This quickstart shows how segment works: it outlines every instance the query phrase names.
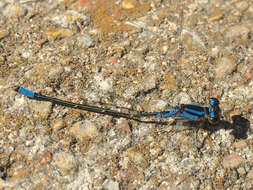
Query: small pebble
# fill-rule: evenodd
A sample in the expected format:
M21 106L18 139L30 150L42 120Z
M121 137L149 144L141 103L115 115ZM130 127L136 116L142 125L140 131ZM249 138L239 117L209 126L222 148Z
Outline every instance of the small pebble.
M244 159L238 154L234 153L230 155L224 157L223 162L223 166L227 168L235 168L241 165L244 161Z
M216 74L216 77L219 78L224 78L228 75L232 73L236 68L236 61L234 57L228 56L226 56L217 60L218 64L215 70Z
M46 164L50 163L52 159L52 153L49 151L44 151L41 157L41 163Z
M27 14L28 10L24 7L23 6L15 5L10 4L9 6L8 4L8 6L4 8L3 13L5 16L10 17L12 16L23 17Z
M233 26L228 29L225 36L228 38L234 39L232 38L238 38L240 37L245 40L249 38L249 35L250 31L246 26L242 25L235 25L237 26Z
M77 164L75 159L74 156L68 153L62 152L60 152L53 155L52 165L58 168L61 173L61 175L67 175L71 173L75 173L75 171L77 168Z
M52 103L50 102L36 102L35 105L34 103L32 107L31 105L32 110L37 113L39 117L43 117L44 118L48 117L49 113L50 115Z
M247 144L245 140L241 140L239 141L235 143L234 142L234 147L237 149L242 149L247 147Z
M8 31L4 29L0 29L0 40L8 36L9 34L9 32Z
M179 104L187 104L191 103L191 99L189 95L187 93L183 92L180 93L174 97L173 104L175 106Z
M161 90L166 90L164 89L168 90L175 91L177 90L177 83L176 79L172 73L169 72L165 74L165 77L163 81L161 82L160 87ZM153 82L154 83L153 86L155 86L155 83Z
M83 48L88 48L94 45L94 41L92 39L89 35L80 35L82 36L78 36L77 39L78 45L82 47Z
M253 179L253 169L252 169L248 172L247 176L248 178Z
M212 48L210 52L210 55L214 57L217 57L221 51L221 48L217 46L213 48Z
M221 19L223 16L222 12L216 12L216 14L208 18L208 22L213 22Z
M253 69L249 69L245 72L244 77L249 80L253 80Z
M136 0L123 0L121 4L123 9L131 9L135 8L136 4Z
M142 153L138 152L135 148L131 148L129 149L125 152L129 159L137 165L143 168L147 168L148 164L148 163L144 157Z
M119 183L112 180L107 180L105 183L105 188L109 190L119 190Z
M73 30L61 28L48 27L47 29L46 27L45 33L48 39L48 40L53 41L57 39L58 38L71 37L74 33L71 31Z
M128 178L129 177L127 171L125 170L119 170L117 173L116 177L117 181L126 181Z
M108 64L116 64L118 62L118 58L116 57L110 57L107 61Z
M57 131L63 128L64 126L65 128L65 124L63 119L55 119L57 120L53 120L52 123L52 127L54 131Z
M97 137L99 134L99 133L94 123L91 122L87 120L86 120L75 123L72 127L71 127L69 131L71 135L72 135L81 141L91 138Z
M100 76L99 74L95 76L94 79L96 86L100 87L98 88L105 92L113 90L112 89L112 80L110 78L106 78L106 80L101 74Z
M72 4L72 7L76 9L89 8L91 6L91 2L88 0L77 0L76 2Z
M83 75L82 72L77 72L76 76L79 78L82 78Z
M153 112L160 111L164 110L166 108L167 104L167 102L162 100L152 100L149 105L149 111Z
M242 167L238 168L237 170L241 177L242 175L242 177L245 176L246 172L244 168Z
M162 47L161 45L161 50L163 54L166 54L169 48L169 46L167 45L163 45Z
M242 12L248 9L249 5L247 2L248 1L239 1L241 2L237 2L235 5L238 10Z
M182 32L182 38L184 42L184 46L188 49L190 50L194 50L198 51L202 49L203 48L205 48L205 45L203 41L198 34L195 33L191 31L187 30L184 29Z
M0 1L0 10L1 10L5 7L7 3L3 1Z
M118 120L117 123L117 128L128 133L132 132L131 131L131 129L129 125L128 120L127 120L123 118L122 118Z

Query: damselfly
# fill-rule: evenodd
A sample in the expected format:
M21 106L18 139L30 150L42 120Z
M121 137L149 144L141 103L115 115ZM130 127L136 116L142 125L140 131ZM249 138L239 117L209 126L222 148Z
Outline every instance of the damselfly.
M196 120L207 119L210 124L215 124L219 121L220 117L220 112L219 103L218 99L214 98L210 98L209 103L209 107L205 106L202 106L198 104L180 104L172 108L172 109L161 112L149 112L131 113L127 113L114 110L101 107L84 104L80 104L62 100L55 98L43 95L26 89L22 87L18 87L14 89L19 93L28 97L29 98L41 101L47 101L52 103L77 109L86 110L86 111L98 113L106 115L110 115L114 117L120 117L129 119L133 119L135 120L144 117L172 117L178 120Z

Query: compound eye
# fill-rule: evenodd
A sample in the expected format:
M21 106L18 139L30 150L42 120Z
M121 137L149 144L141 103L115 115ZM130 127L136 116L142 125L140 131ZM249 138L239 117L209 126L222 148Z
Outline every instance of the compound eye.
M215 98L211 98L209 101L210 106L213 107L219 105L219 100Z

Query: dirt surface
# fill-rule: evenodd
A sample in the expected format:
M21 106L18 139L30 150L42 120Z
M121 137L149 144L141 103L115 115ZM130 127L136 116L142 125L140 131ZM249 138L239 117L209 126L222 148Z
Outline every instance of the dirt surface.
M51 189L114 190L125 189L129 190L206 189L253 189L253 133L253 2L249 0L179 0L18 0L0 0L0 7L0 189ZM39 93L69 101L106 107L127 112L132 110L152 112L165 110L180 103L196 103L207 105L210 97L216 97L220 100L221 120L217 125L210 125L207 121L185 122L176 122L172 124L146 123L92 113L55 105L51 103L28 99L13 90L18 85ZM157 122L162 119L154 118Z

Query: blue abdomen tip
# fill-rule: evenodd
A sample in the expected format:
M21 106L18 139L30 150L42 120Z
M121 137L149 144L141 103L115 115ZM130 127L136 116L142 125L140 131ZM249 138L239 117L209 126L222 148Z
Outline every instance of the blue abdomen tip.
M18 90L19 93L24 95L30 98L34 98L34 95L35 93L22 87L19 87Z

